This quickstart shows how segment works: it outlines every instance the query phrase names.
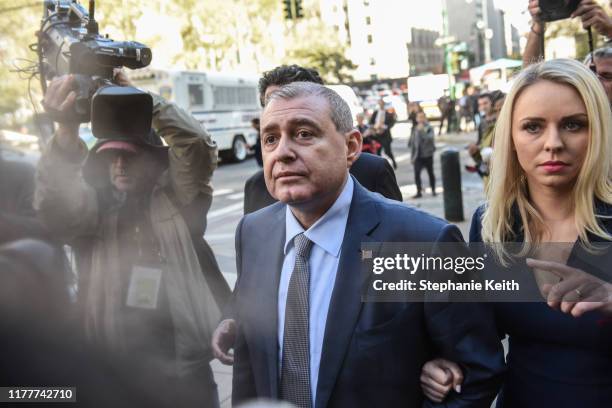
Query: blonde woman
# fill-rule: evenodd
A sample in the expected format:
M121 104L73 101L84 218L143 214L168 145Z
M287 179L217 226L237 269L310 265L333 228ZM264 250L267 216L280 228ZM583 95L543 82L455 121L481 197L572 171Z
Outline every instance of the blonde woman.
M495 134L496 145L487 204L476 211L471 226L470 241L490 243L527 242L536 246L551 243L550 248L563 248L562 243L569 243L567 252L539 251L537 260L527 258L527 265L533 269L535 281L547 303L496 303L490 305L500 334L509 336L508 368L497 407L610 407L612 403L612 287L609 282L609 271L591 270L576 257L576 250L612 241L612 118L606 94L594 74L581 64L571 60L553 60L530 66L519 75L500 114ZM424 365L421 379L424 391L430 399L441 400L458 381L455 374L459 367L451 362L439 359ZM499 256L508 259L501 246L494 245ZM602 254L604 262L610 265L610 254Z

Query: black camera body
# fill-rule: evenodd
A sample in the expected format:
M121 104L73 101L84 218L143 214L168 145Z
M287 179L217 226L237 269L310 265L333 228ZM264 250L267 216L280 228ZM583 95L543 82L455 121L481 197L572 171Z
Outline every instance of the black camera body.
M540 17L542 21L549 22L565 19L570 17L572 13L576 10L581 0L540 0L539 5L541 12Z
M77 97L74 112L62 116L57 112L50 112L53 119L59 122L92 122L92 128L98 130L94 135L101 138L109 136L104 129L124 129L146 135L150 129L152 100L150 95L135 88L123 87L121 91L106 90L96 103L92 105L92 100L105 88L117 86L112 83L114 69L124 67L135 69L148 66L152 59L152 51L143 44L132 41L116 41L100 35L94 16L94 1L90 1L89 13L75 0L44 0L43 20L38 35L39 40L38 47L41 83L46 92L46 81L60 75L73 74L75 78L75 90ZM126 107L139 117L126 119ZM148 122L147 129L135 129L134 123L142 125ZM102 117L104 122L115 120L123 123L101 123ZM142 117L146 112L149 108L148 117Z

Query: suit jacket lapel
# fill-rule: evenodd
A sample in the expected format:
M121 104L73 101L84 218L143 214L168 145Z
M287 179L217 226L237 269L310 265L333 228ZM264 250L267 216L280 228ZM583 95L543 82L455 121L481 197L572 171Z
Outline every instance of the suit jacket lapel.
M318 379L315 408L326 407L348 348L361 308L361 294L363 279L361 268L361 243L371 241L368 235L379 223L379 219L374 201L369 197L367 191L355 180L355 188L346 227L338 269L327 318Z
M268 390L271 398L278 398L278 380L279 376L278 369L279 364L278 355L278 311L277 307L278 301L278 289L281 271L284 258L285 230L285 205L278 205L279 209L267 220L268 224L259 230L257 237L259 250L253 266L262 264L262 268L256 268L260 281L258 285L259 289L255 301L255 310L262 313L261 326L260 344L258 348L264 352L263 360L265 366L260 369L265 372L254 373L268 383L261 387Z

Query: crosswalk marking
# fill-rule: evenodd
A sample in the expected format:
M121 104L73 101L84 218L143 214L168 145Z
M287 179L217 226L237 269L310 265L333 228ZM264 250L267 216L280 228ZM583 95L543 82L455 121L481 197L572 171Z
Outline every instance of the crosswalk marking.
M239 203L233 204L217 210L211 211L208 214L207 218L210 220L235 212L242 212L243 208L243 204L244 203L240 202Z

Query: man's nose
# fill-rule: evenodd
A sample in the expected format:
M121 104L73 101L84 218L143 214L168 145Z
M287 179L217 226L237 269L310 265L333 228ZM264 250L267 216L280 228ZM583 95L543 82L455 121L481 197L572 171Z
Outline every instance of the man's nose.
M114 159L113 162L116 167L121 168L126 168L127 166L127 158L122 154L117 154Z
M275 150L275 153L277 160L285 162L292 161L296 159L295 144L291 137L287 134L283 134L281 137Z

